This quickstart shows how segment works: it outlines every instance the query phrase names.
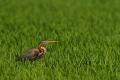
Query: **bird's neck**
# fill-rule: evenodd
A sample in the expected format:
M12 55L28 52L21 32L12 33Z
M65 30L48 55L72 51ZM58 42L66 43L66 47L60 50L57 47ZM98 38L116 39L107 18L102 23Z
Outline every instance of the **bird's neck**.
M44 50L40 47L38 47L40 53L44 53Z

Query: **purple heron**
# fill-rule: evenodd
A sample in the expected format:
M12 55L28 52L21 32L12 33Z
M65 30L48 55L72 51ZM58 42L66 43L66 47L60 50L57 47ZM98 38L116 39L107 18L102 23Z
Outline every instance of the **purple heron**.
M59 41L41 41L37 48L33 48L26 51L15 59L18 61L23 60L33 60L41 58L46 52L46 48L44 46L49 43L55 43Z

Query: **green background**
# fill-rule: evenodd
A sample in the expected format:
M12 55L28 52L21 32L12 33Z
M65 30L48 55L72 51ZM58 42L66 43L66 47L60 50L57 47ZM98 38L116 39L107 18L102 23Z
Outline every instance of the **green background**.
M120 80L120 0L0 0L0 80ZM36 47L41 40L59 40L60 42L59 44L47 45L46 44L47 52L43 58L39 60L31 62L30 61L22 62L15 62L15 56L22 54L22 52L29 48Z

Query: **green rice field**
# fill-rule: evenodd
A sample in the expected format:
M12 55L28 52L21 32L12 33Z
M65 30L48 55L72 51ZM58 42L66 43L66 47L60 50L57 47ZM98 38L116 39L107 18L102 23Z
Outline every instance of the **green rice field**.
M120 80L120 0L0 0L0 80ZM36 47L41 40L57 40L61 42L57 44L50 44L46 45L47 51L43 58L39 60L32 61L22 61L16 62L16 55L19 55L27 49Z

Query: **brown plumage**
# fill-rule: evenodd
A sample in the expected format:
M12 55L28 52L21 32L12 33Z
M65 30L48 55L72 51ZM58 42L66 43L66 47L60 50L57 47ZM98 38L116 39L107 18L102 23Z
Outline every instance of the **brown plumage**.
M57 41L43 41L37 46L39 47L28 50L18 57L16 59L17 61L24 60L33 60L41 58L46 52L46 48L43 46L48 43L59 42Z

